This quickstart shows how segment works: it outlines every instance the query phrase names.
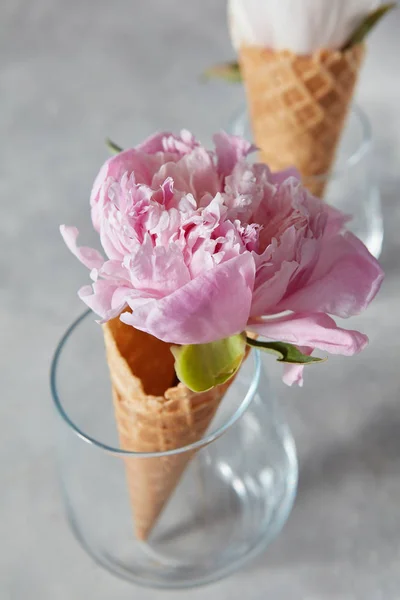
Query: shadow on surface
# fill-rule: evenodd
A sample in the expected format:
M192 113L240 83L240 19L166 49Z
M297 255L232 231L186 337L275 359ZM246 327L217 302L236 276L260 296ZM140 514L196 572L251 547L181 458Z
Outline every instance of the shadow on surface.
M399 275L400 261L399 263L400 247L400 238L398 234L400 226L400 191L400 180L393 178L382 180L380 185L384 232L384 239L380 261L384 270L386 275L386 279L390 279Z
M383 535L379 527L385 532L391 517L392 505L384 512L386 498L379 496L381 480L391 472L398 473L400 465L400 405L379 408L363 428L351 439L333 444L319 455L310 456L304 460L300 473L298 494L293 511L283 531L267 552L254 562L253 568L272 568L303 564L331 564L344 561L350 568L355 560L361 564L367 564L378 542L381 552L380 560L393 555L393 545L396 535ZM370 521L370 513L382 513L377 525ZM373 490L371 478L376 481L375 492L369 495L363 493L364 489ZM373 535L380 535L379 540L375 539ZM360 488L354 491L358 481ZM374 532L373 527L378 527L378 532Z
M364 428L359 431L357 436L343 444L334 444L321 455L310 457L301 472L298 493L299 502L304 501L304 497L312 493L321 483L325 486L336 486L345 478L361 472L367 472L378 479L400 462L400 407L380 407Z

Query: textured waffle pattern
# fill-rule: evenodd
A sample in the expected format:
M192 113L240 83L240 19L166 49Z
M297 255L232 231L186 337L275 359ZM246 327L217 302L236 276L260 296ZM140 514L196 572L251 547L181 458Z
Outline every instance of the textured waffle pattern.
M121 447L134 452L158 452L180 448L201 439L212 420L229 383L200 394L192 392L182 384L170 387L175 378L175 374L169 346L122 323L117 319L106 324L103 329L108 362L112 381L114 406ZM194 452L186 452L175 456L156 458L129 457L125 460L130 498L134 516L136 537L142 540L146 539L179 480L181 475ZM132 373L147 373L148 379L140 379ZM162 387L166 391L161 395ZM158 395L150 394L155 391Z
M319 51L310 56L298 56L288 51L275 52L257 47L242 47L240 51L241 70L244 78L254 138L261 151L261 159L275 171L294 165L298 168L311 192L322 197L327 177L332 167L337 147L352 97L365 50L363 45L357 45L345 52L325 50Z

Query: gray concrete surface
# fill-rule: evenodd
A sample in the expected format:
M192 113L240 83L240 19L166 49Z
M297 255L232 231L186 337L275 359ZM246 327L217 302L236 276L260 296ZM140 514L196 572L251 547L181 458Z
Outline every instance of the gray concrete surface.
M107 134L125 147L158 129L191 128L203 141L224 124L243 99L240 89L217 83L205 87L196 78L204 67L232 55L225 25L224 0L116 0L2 0L0 7L0 377L0 597L4 600L73 600L176 599L177 593L139 589L115 578L96 566L75 542L65 522L57 485L54 460L54 425L47 374L53 349L65 328L83 309L74 292L86 279L86 272L60 242L58 223L77 224L88 240L93 239L88 218L88 194L96 171L107 154L102 141ZM363 355L353 359L331 358L329 368L314 369L302 390L287 390L279 383L274 365L270 369L298 445L300 464L300 486L295 508L282 534L264 555L235 575L208 588L178 594L194 600L207 596L216 600L307 600L326 599L395 600L400 598L400 325L399 313L400 187L400 99L399 56L400 11L388 18L373 35L358 92L359 101L369 115L375 131L377 158L383 196L386 234L382 260L387 276L381 295L365 315L352 322L370 335L371 343Z

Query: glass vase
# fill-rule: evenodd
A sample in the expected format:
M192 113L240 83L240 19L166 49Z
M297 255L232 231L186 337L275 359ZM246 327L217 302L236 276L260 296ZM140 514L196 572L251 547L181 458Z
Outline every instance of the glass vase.
M324 200L351 217L347 228L360 238L375 257L379 258L381 252L383 239L383 225L380 193L374 168L372 135L370 122L362 109L354 104L350 110L336 155L336 160L331 172L312 177L303 178L304 184L312 189L324 189ZM232 119L228 129L230 133L252 140L251 125L246 108L242 108Z
M118 576L139 584L163 588L185 588L216 580L235 570L266 547L282 528L292 507L297 483L297 464L294 443L267 382L258 352L253 350L244 363L221 403L204 437L188 446L157 453L135 453L122 450L119 444L101 328L94 322L95 316L88 310L67 330L56 351L51 370L51 387L58 418L58 451L63 500L70 525L80 543L96 561ZM186 457L188 461L175 489L147 539L143 541L135 536L135 518L128 491L128 482L136 472L157 472Z

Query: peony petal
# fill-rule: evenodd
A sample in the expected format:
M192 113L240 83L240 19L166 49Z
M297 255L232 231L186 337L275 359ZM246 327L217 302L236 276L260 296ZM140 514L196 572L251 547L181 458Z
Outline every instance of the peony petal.
M108 174L109 165L112 160L112 157L104 163L94 181L91 192L90 199L91 213L92 223L95 230L99 232L101 224L101 220L102 214L98 206L100 194L101 189L107 178Z
M244 253L206 272L172 294L159 300L154 299L137 307L134 300L128 302L132 310L132 314L121 314L121 320L164 341L176 344L208 343L239 333L245 329L250 310L255 271L254 261L250 253Z
M183 129L179 137L170 132L160 132L153 135L148 138L137 147L138 150L150 154L154 154L160 152L166 152L182 156L189 153L199 145L194 136L187 130Z
M303 385L303 379L304 365L284 364L284 369L282 379L285 384L289 386L296 384L302 387ZM299 349L303 354L308 355L312 355L313 348L307 347L299 347Z
M136 149L128 149L112 157L105 162L96 178L92 188L90 199L92 222L96 231L100 231L103 213L100 201L99 202L103 186L108 185L113 181L119 182L125 173L129 175L134 174L136 183L150 185L154 171L158 169L162 163L162 157L141 152Z
M214 195L221 191L221 185L214 165L210 155L204 148L200 147L194 149L190 154L186 154L177 164L179 168L188 172L190 184L199 205L199 200L206 194Z
M131 284L134 290L139 290L144 292L151 297L161 298L170 294L187 284L190 280L190 272L185 264L182 252L176 244L171 243L168 247L159 246L153 247L150 236L147 235L143 244L136 249L134 253L126 257L124 265L129 273Z
M381 0L348 0L329 2L322 0L257 0L229 0L228 7L228 17L232 41L237 50L243 44L261 46L278 50L288 49L297 54L308 54L320 48L341 48L366 15L379 6Z
M173 137L173 132L158 132L150 136L137 146L137 149L143 152L150 154L154 154L158 152L164 152L164 148L163 141L166 138Z
M257 274L251 310L251 316L256 317L265 315L272 311L276 313L276 307L284 296L288 286L292 278L299 267L298 263L294 262L283 261L278 271L275 272L274 266L271 264L263 266ZM262 279L263 272L267 272L272 269L272 276L261 284L257 284L257 278Z
M89 285L81 288L78 293L79 298L94 312L105 320L109 320L120 313L123 307L124 306L118 307L112 306L112 302L113 296L116 290L116 286L107 281L99 280L91 286Z
M344 229L347 223L348 223L352 220L352 216L344 213L330 205L326 204L324 208L328 218L327 221L324 233L324 236L334 236L340 234Z
M97 276L106 279L110 280L116 285L120 286L124 286L129 285L130 280L128 271L123 265L120 261L113 260L105 261L99 272L98 270Z
M297 346L305 346L322 350L334 354L350 356L359 352L368 344L368 337L357 331L343 329L338 327L333 319L324 313L309 313L297 313L273 319L263 320L253 320L249 322L248 329L260 335L273 340L288 342Z
M280 185L284 183L287 178L292 177L301 182L301 177L300 173L297 168L293 167L289 167L280 171L270 173L269 179L270 183L276 185Z
M217 158L217 162L218 172L224 177L230 174L237 163L241 161L250 153L258 149L253 145L251 143L240 137L228 134L222 131L213 136Z
M378 262L369 252L362 242L351 233L347 232L342 236L336 236L322 244L321 253L316 267L310 280L306 285L295 291L277 307L281 310L324 312L342 317L347 317L358 314L366 309L377 293L383 280L384 274Z
M69 250L89 269L100 269L105 261L101 254L95 249L83 246L78 248L76 241L80 231L75 227L60 225L60 232Z
M286 385L291 386L296 383L299 387L303 387L303 379L304 365L298 365L284 364L284 370L282 378L283 381Z

